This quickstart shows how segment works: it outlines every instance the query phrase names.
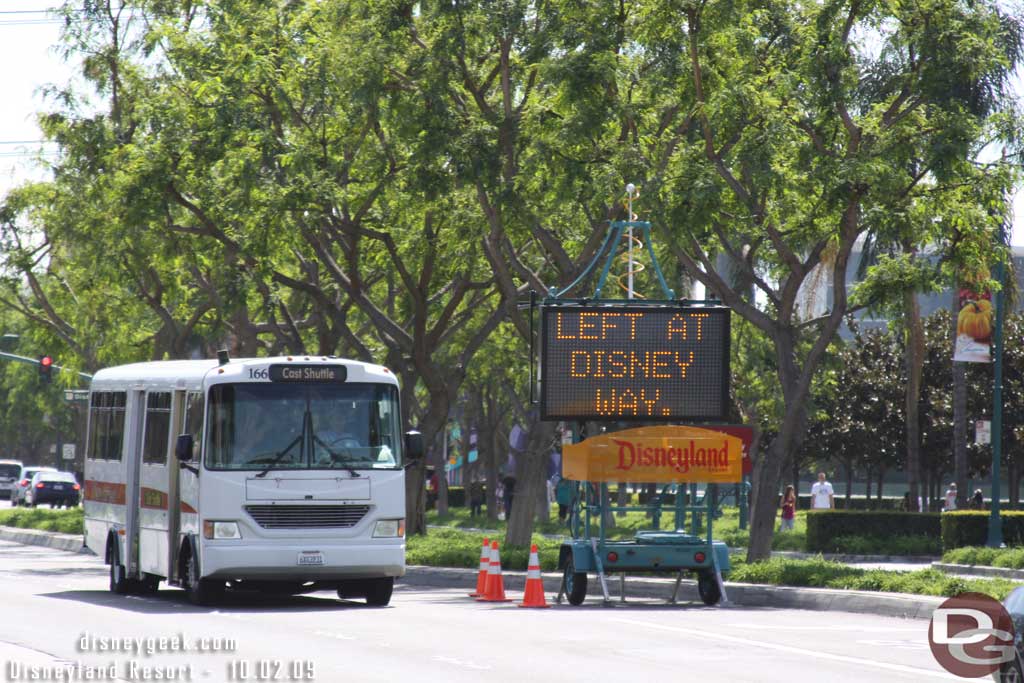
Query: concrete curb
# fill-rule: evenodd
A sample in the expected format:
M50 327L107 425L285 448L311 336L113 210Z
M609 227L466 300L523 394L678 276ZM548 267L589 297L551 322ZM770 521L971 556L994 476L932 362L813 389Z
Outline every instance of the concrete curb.
M1024 570L997 567L973 565L950 564L939 562L933 562L930 567L949 574L977 576L993 578L1001 578L1011 580L1024 580Z
M14 527L0 526L0 540L10 541L27 545L37 545L70 552L83 552L84 548L84 538L80 535L59 533L33 529L27 529Z
M838 611L922 619L928 619L932 612L946 598L888 593L761 585L726 582L726 593L731 603L741 606L801 609L820 611ZM402 583L408 585L465 589L469 593L476 587L477 569L409 566ZM91 553L83 545L83 536L0 526L0 539L30 545L37 545L70 552ZM627 598L650 598L666 600L671 596L674 578L628 577L625 582ZM695 581L684 579L680 585L678 599L683 602L700 602ZM525 571L503 571L509 591L518 591L525 583ZM557 595L562 574L549 572L542 575L546 592ZM620 581L618 577L608 577L609 595L615 603L619 600ZM596 603L602 594L598 581L591 577L588 601Z
M731 603L739 606L783 608L823 611L839 611L918 619L929 619L932 611L947 598L875 592L761 585L726 582L726 593ZM408 585L453 588L464 588L469 594L475 587L477 570L471 569L410 566L402 582ZM674 578L628 577L625 582L627 598L653 598L667 600L671 597ZM681 582L678 599L683 602L700 602L695 581L685 579ZM503 571L506 589L513 593L521 589L525 582L525 572ZM561 573L542 573L545 590L552 600L560 587ZM594 577L589 578L588 602L597 603L601 596L601 587ZM620 581L618 577L608 577L608 590L613 603L619 602Z

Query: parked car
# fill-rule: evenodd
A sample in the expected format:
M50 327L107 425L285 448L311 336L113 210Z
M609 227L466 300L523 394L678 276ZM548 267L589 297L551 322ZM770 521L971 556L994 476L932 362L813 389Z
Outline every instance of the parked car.
M34 507L44 503L50 504L51 508L77 506L79 502L80 487L73 473L54 471L39 471L33 476L30 484L25 493L25 501L27 506Z
M23 466L22 462L18 460L0 459L0 495L10 500L12 499L12 491Z
M11 502L13 507L25 504L25 493L29 486L34 475L41 471L49 471L53 472L57 471L55 468L42 466L23 466L11 492Z

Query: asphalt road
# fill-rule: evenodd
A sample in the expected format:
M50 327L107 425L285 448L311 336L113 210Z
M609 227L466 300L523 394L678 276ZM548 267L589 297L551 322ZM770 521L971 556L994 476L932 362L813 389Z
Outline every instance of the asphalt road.
M273 680L333 683L344 681L567 681L677 679L716 681L777 681L788 676L833 681L882 681L963 680L944 673L932 657L926 642L928 622L857 614L745 608L707 608L696 603L671 607L652 601L636 601L609 609L594 603L536 611L474 602L459 590L399 586L389 608L369 608L355 601L341 602L329 593L283 598L238 594L213 609L192 606L176 588L163 590L155 597L123 597L108 593L106 567L94 556L0 542L0 680L32 680L30 667L87 666L113 668L117 680L186 680L215 682Z

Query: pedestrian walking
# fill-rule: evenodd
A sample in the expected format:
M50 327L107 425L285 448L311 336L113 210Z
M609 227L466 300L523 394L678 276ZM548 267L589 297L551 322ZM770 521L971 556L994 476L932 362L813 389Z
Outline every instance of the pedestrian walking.
M795 523L795 512L797 501L794 486L788 485L785 490L782 500L782 517L779 532L793 531Z
M984 510L984 501L983 494L981 489L976 489L973 495L971 503L971 508L977 510Z
M944 502L944 512L953 511L957 509L957 484L953 481L945 493Z
M834 508L834 493L832 485L827 481L825 472L819 472L818 477L818 481L812 485L811 492L811 505L812 509L830 509Z

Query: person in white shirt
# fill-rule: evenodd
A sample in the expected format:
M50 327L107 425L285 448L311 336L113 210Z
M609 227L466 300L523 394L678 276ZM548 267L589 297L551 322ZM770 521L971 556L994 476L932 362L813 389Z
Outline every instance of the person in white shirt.
M945 504L944 507L944 511L952 511L957 509L957 486L955 482L949 484L949 489L946 491L944 499Z
M818 473L818 481L811 486L811 505L812 509L830 509L834 508L834 493L832 485L826 480L826 476L824 472Z

